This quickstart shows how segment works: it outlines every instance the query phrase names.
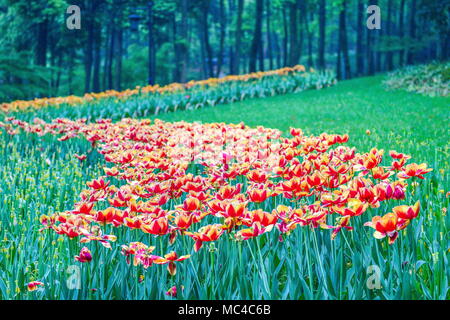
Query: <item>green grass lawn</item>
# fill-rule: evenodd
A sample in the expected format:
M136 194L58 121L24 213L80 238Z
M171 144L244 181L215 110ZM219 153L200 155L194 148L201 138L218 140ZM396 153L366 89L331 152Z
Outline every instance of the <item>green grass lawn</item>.
M350 137L349 144L363 150L373 147L409 152L418 161L428 161L430 165L437 161L438 167L448 169L450 140L449 136L450 98L432 98L402 91L386 91L381 84L383 76L376 76L340 82L337 86L317 91L309 91L261 99L254 99L228 105L223 105L198 110L161 114L155 117L167 121L192 121L238 123L242 121L249 126L261 125L286 131L291 127L302 128L306 133L318 135L323 132L341 134L348 133ZM366 135L366 130L370 130L371 136Z
M160 246L159 238L124 238L114 244L112 252L95 245L91 246L96 263L78 265L73 259L83 245L51 232L39 233L39 216L57 211L70 210L87 181L101 174L105 160L96 151L89 153L90 144L80 139L62 143L52 136L41 137L24 133L12 137L0 130L0 299L171 299L164 294L171 285L184 286L180 298L200 299L449 299L449 262L450 238L447 193L450 189L449 176L449 134L450 98L432 98L401 91L386 92L381 84L382 76L344 81L332 88L253 100L196 110L161 114L156 117L168 121L190 121L238 123L242 121L251 126L261 125L286 131L291 127L302 128L306 133L318 135L323 132L351 135L349 143L362 153L376 147L411 154L413 162L425 162L434 169L418 187L409 192L405 201L382 204L377 211L369 209L368 216L355 218L355 232L343 232L332 242L326 230L299 228L283 242L279 242L274 232L242 243L225 237L215 243L214 250L203 249L178 266L178 274L170 280L164 266L153 266L147 270L127 265L120 253L120 245L130 241L144 241ZM372 237L373 230L362 226L369 216L388 212L393 206L421 200L422 212L392 246ZM372 290L367 287L367 267L375 265L381 269L382 289ZM81 290L69 290L66 283L73 273L72 265L80 266ZM23 284L34 280L44 281L46 289L28 293ZM176 251L182 254L190 253L193 244L176 243ZM74 153L88 153L88 159L82 163L72 157ZM144 273L146 278L141 284L137 279Z

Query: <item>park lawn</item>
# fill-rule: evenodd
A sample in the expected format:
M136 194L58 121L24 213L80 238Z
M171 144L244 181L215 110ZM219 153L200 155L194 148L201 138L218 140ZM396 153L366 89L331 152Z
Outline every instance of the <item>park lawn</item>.
M176 277L168 279L164 266L155 266L147 270L127 265L120 253L121 240L109 252L97 247L92 248L96 263L81 265L81 290L69 290L66 284L76 270L74 258L82 245L50 232L39 233L39 215L70 210L87 181L102 174L104 159L83 140L59 141L53 136L40 137L24 133L11 137L2 131L0 139L0 238L2 245L0 256L0 299L171 299L164 294L171 285L184 286L179 298L201 299L449 299L449 218L445 211L449 205L449 141L448 136L449 98L432 98L400 91L386 92L381 85L382 76L340 82L337 86L317 91L310 91L195 110L161 114L155 117L166 121L243 122L250 126L261 125L286 131L291 127L302 128L306 133L317 135L324 132L350 135L349 145L355 146L358 152L367 152L373 147L409 153L413 162L425 162L434 169L403 203L386 203L376 210L370 210L369 215L384 214L395 205L421 200L422 210L418 219L400 235L399 240L390 247L386 241L373 238L371 229L361 226L367 220L355 219L355 232L343 232L332 242L326 230L297 229L282 243L272 234L242 243L226 238L216 242L209 250L202 250L180 265ZM372 290L366 286L368 267L374 265L381 269L382 289ZM24 283L35 280L44 281L45 289L27 293ZM176 243L179 254L190 253L192 244ZM88 160L81 163L73 157L73 153L88 154ZM145 282L136 281L141 275L145 275ZM161 253L170 249L164 244Z
M258 125L278 129L287 132L290 127L301 128L305 133L317 135L323 132L338 134L350 134L349 145L355 146L359 151L367 151L374 147L411 153L416 161L427 161L430 165L437 164L436 168L449 169L449 153L450 141L449 136L450 98L440 97L433 98L403 91L386 91L382 84L383 76L376 76L343 81L333 87L318 91L314 90L262 99L253 99L227 105L219 105L215 107L162 114L152 117L167 121L188 121L237 123L242 122L253 127ZM365 132L370 130L370 136Z

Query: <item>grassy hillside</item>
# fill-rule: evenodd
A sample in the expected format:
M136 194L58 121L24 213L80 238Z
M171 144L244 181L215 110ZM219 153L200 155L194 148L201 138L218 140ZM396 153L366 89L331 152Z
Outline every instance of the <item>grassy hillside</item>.
M449 168L448 160L450 143L449 134L450 98L439 97L431 98L403 91L386 91L381 84L383 76L376 76L340 82L337 86L319 91L310 91L262 99L254 99L243 102L191 111L180 111L175 113L159 114L157 118L168 121L192 121L238 123L242 121L251 126L261 125L286 131L291 127L302 128L306 133L317 134L324 132L340 134L348 133L350 137L349 145L364 149L375 146L387 149L397 149L412 153L417 161L438 161L440 167L444 165ZM370 136L365 132L370 129Z

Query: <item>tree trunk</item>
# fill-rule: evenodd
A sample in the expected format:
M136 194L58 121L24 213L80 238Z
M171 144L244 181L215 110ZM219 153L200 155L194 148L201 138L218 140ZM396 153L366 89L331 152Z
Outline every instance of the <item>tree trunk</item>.
M92 88L94 92L99 92L101 91L100 86L100 76L101 56L100 52L101 48L101 29L97 31L97 35L95 43L94 59L93 78L93 86Z
M112 67L114 55L115 31L115 25L116 21L115 17L116 13L113 3L107 6L108 12L108 16L110 23L106 27L105 53L103 74L102 79L102 85L103 89L107 90L112 89L112 85L110 83L110 77L112 77Z
M267 12L266 16L267 34L267 50L269 62L269 66L270 70L274 70L273 55L273 44L271 30L271 7L270 0L266 0L266 8Z
M300 30L299 31L299 36L297 41L298 43L297 55L296 60L296 64L298 64L302 56L303 51L304 35L304 28L302 27L306 18L306 1L302 0L297 0L297 7Z
M174 56L174 62L173 64L175 67L173 71L173 81L176 82L181 82L181 72L182 62L181 64L182 55L179 49L178 38L178 28L176 19L176 15L175 11L172 15L172 40ZM203 45L203 41L199 41L202 43Z
M375 55L376 59L375 60L375 68L376 72L380 72L382 69L382 53L380 49L381 40L384 34L384 32L385 30L383 26L380 30L374 30L376 35L376 39L377 45Z
M47 62L47 57L48 35L48 25L49 23L47 18L44 19L44 20L37 25L38 37L37 35L36 57L36 64L42 66L46 66Z
M287 7L284 5L282 9L283 25L284 34L283 37L283 65L285 68L288 64L288 40L289 34L288 29L287 12Z
M204 43L205 53L206 51L207 69L207 77L211 79L214 75L213 64L213 55L211 45L210 46L208 23L209 7L210 5L209 0L203 0L202 17L201 21L202 27L201 26L202 33L202 39Z
M112 29L111 27L110 44L109 51L108 55L109 55L108 61L107 72L107 89L112 89L113 87L113 69L112 71L114 60L114 56L116 41L116 27L113 23Z
M340 42L338 44L337 56L336 65L336 75L337 79L341 80L343 78L342 73L342 52Z
M325 49L326 27L326 1L324 0L320 0L319 3L319 36L318 41L319 39L318 48L318 61L317 63L319 68L323 69L326 68L325 53Z
M115 52L116 57L115 72L115 89L119 91L122 90L122 68L123 46L123 27L119 25L119 29L117 31L117 46ZM119 20L120 22L120 18L119 16Z
M173 37L172 40L174 48L174 63L175 67L173 76L175 82L185 83L187 78L188 51L187 37L188 35L188 0L180 0L181 8L181 19L180 28L178 28L176 18L176 13L174 12L172 16Z
M356 47L356 65L357 73L360 77L364 72L364 68L363 37L363 31L366 27L364 23L364 5L362 0L358 0L357 7L357 20L356 18L357 23L356 28L357 32Z
M369 28L366 28L367 32L366 41L367 41L366 46L366 52L367 58L366 56L368 68L368 75L373 75L375 72L375 54L373 50L374 34L374 30L370 30ZM377 6L378 2L379 1L373 0L372 4Z
M50 64L51 67L50 72L50 91L52 96L56 95L54 91L55 87L55 82L56 82L54 69L55 65L56 57L56 41L55 37L50 36L48 41L49 41Z
M235 36L235 29L233 33L232 27L231 29L227 27L227 36L229 40L228 43L228 48L226 49L228 53L228 74L234 74L235 68L234 64L235 62L235 44L232 40ZM228 0L228 15L226 20L227 22L227 26L230 21L233 22L233 18L231 18L233 13L237 12L237 7L236 0Z
M68 80L68 93L69 95L73 95L74 91L73 90L73 80L74 76L73 72L74 68L75 52L75 51L73 47L70 51L69 56L69 60L68 65L69 63Z
M250 52L249 71L252 72L257 72L257 64L258 54L260 51L260 47L262 44L262 18L263 4L263 0L256 0L256 6L255 23L254 34Z
M93 62L94 40L94 9L95 1L88 1L87 8L88 13L86 21L87 25L87 33L88 31L87 40L87 44L85 52L85 93L91 92L91 84L92 72Z
M401 0L400 4L399 17L399 38L400 38L402 42L404 42L405 32L404 24L405 6L405 0ZM402 48L399 52L399 65L402 66L404 65L405 61L405 50L403 49Z
M305 28L307 35L308 57L308 63L309 67L312 67L314 63L313 64L312 50L313 52L312 45L312 32L310 31L309 22L309 12L307 6L305 6L304 9L303 21L304 21Z
M414 41L416 37L416 14L417 0L412 0L412 3L411 8L409 14L409 27L410 25L409 34L410 41ZM410 44L408 48L407 61L408 64L413 64L415 56L414 52L414 48Z
M233 67L234 68L232 72L234 74L239 74L240 72L241 49L242 27L242 20L244 5L244 0L238 0L237 19L236 25L235 44L234 60Z
M147 2L148 16L148 85L154 85L156 78L156 49L154 37L153 18L153 6L154 4L152 0Z
M58 60L57 65L57 74L55 86L55 95L58 96L60 84L61 82L62 67L63 57L63 52L60 50L59 49L57 56L58 56L57 59Z
M103 60L104 61L103 66L102 82L101 85L104 91L105 90L107 89L108 64L109 66L109 53L111 41L111 37L110 39L112 27L111 25L107 25L106 29L105 50L105 56Z
M297 3L290 3L289 7L290 21L290 37L289 60L289 66L293 66L297 64L299 56L298 53L299 48L298 47L298 27L297 29L298 21L298 10Z
M265 67L264 66L264 46L262 32L262 27L264 11L264 0L261 0L261 16L259 17L261 21L261 34L260 36L261 42L258 46L259 67L259 71L264 71Z
M381 23L381 29L377 29L371 30L373 34L373 43L372 47L373 55L374 73L380 71L381 69L381 54L379 46L382 34L383 34L384 30L384 21L382 16ZM378 0L376 0L372 2L369 1L369 3L374 5L378 5Z
M388 37L392 37L392 26L393 22L392 20L393 6L393 2L392 0L388 0L388 8L387 27L387 35ZM393 53L389 48L389 50L386 54L386 69L389 71L393 69Z
M450 38L448 33L446 32L441 32L440 35L440 47L439 58L441 61L445 61L448 59L449 55L449 51L450 43L449 38Z
M222 67L225 53L225 47L226 25L226 17L224 0L220 0L219 7L220 5L220 39L218 59L216 73L216 77L219 77L221 72Z
M234 51L234 47L231 44L228 49L229 70L229 74L234 74L233 70L235 70L235 69L234 62L235 64L234 58L234 54L235 56L233 49Z
M187 41L188 29L188 0L181 0L181 14L182 18L181 23L181 29L180 36L183 42L179 44L179 49L181 53L181 61L180 78L180 82L185 83L187 79L187 75L188 55L188 45Z
M282 66L282 51L280 43L280 38L278 34L276 33L274 33L274 39L276 56L277 68L281 68Z
M338 69L339 67L338 74L338 78L343 79L347 79L351 77L350 63L349 59L348 44L347 36L346 21L346 17L347 5L345 1L343 1L342 6L339 17L339 45L338 64ZM342 56L344 64L344 73L342 76L340 68L341 64L340 60L340 56Z
M101 91L100 82L100 77L101 57L102 35L102 24L98 21L94 20L94 29L93 27L94 33L94 56L93 75L93 79L92 90L95 92L99 92Z
M203 21L202 23L203 18L201 16L199 19L198 27L198 31L200 46L200 56L201 62L202 78L204 79L208 78L208 65L206 55L205 43L204 38Z

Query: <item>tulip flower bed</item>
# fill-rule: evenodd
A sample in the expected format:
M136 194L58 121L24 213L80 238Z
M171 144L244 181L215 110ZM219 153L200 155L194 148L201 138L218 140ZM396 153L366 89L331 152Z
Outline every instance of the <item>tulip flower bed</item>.
M80 120L57 119L49 123L36 118L32 124L9 117L1 126L12 136L22 131L41 136L56 136L62 144L86 140L93 148L84 154L72 154L73 158L82 163L92 153L99 153L109 165L103 168L104 174L89 180L74 206L60 212L50 212L40 217L41 233L48 237L53 233L74 252L73 261L94 266L86 269L85 277L100 277L101 288L84 288L83 298L108 297L124 298L133 293L135 298L150 294L155 297L180 295L188 298L221 297L218 287L207 293L201 287L207 282L220 281L212 276L204 279L195 273L194 259L214 275L219 269L226 270L227 279L234 274L232 269L245 263L245 259L255 259L257 267L247 281L257 281L262 276L261 292L251 292L246 284L227 283L223 286L239 286L239 291L246 297L273 297L274 292L268 287L267 270L272 268L262 256L273 250L282 250L287 255L295 254L295 243L291 239L310 237L308 251L314 252L319 263L311 270L310 255L299 257L298 263L307 263L303 278L298 280L299 288L284 288L281 297L311 298L316 296L312 288L324 279L328 271L320 261L320 256L329 250L324 244L328 236L335 261L348 259L339 250L348 245L348 239L363 239L369 227L373 229L371 241L381 241L390 247L403 237L412 238L408 228L420 214L422 204L414 198L414 189L431 169L427 165L410 162L410 156L394 151L386 152L374 148L364 153L343 145L350 136L324 133L318 136L307 136L299 129L290 129L290 137L284 137L281 131L264 127L250 128L242 124L228 125L221 123L206 124L125 119L115 123L110 120L99 120L93 123ZM48 286L52 292L60 292L61 284L53 283L52 277L33 279L28 285L29 292ZM289 267L279 260L272 276L289 277ZM330 296L339 297L340 284L324 282ZM127 276L134 278L134 289L129 292L120 283ZM221 248L218 255L231 257L226 265L214 263L217 249ZM101 274L107 260L111 272ZM167 265L166 274L157 265ZM56 252L53 263L59 264ZM226 290L230 296L236 288Z
M75 119L86 117L90 119L107 118L119 120L125 117L143 117L171 111L195 109L240 101L250 98L259 97L266 97L312 89L319 89L336 84L335 74L330 71L316 71L312 69L306 72L305 67L299 65L295 67L221 78L215 78L199 81L192 81L185 84L174 83L163 87L155 86L140 87L119 92L113 90L100 93L87 94L83 97L74 97L76 96L37 99L30 101L18 101L0 104L0 111L31 120L35 117L46 119L54 119L60 117Z

